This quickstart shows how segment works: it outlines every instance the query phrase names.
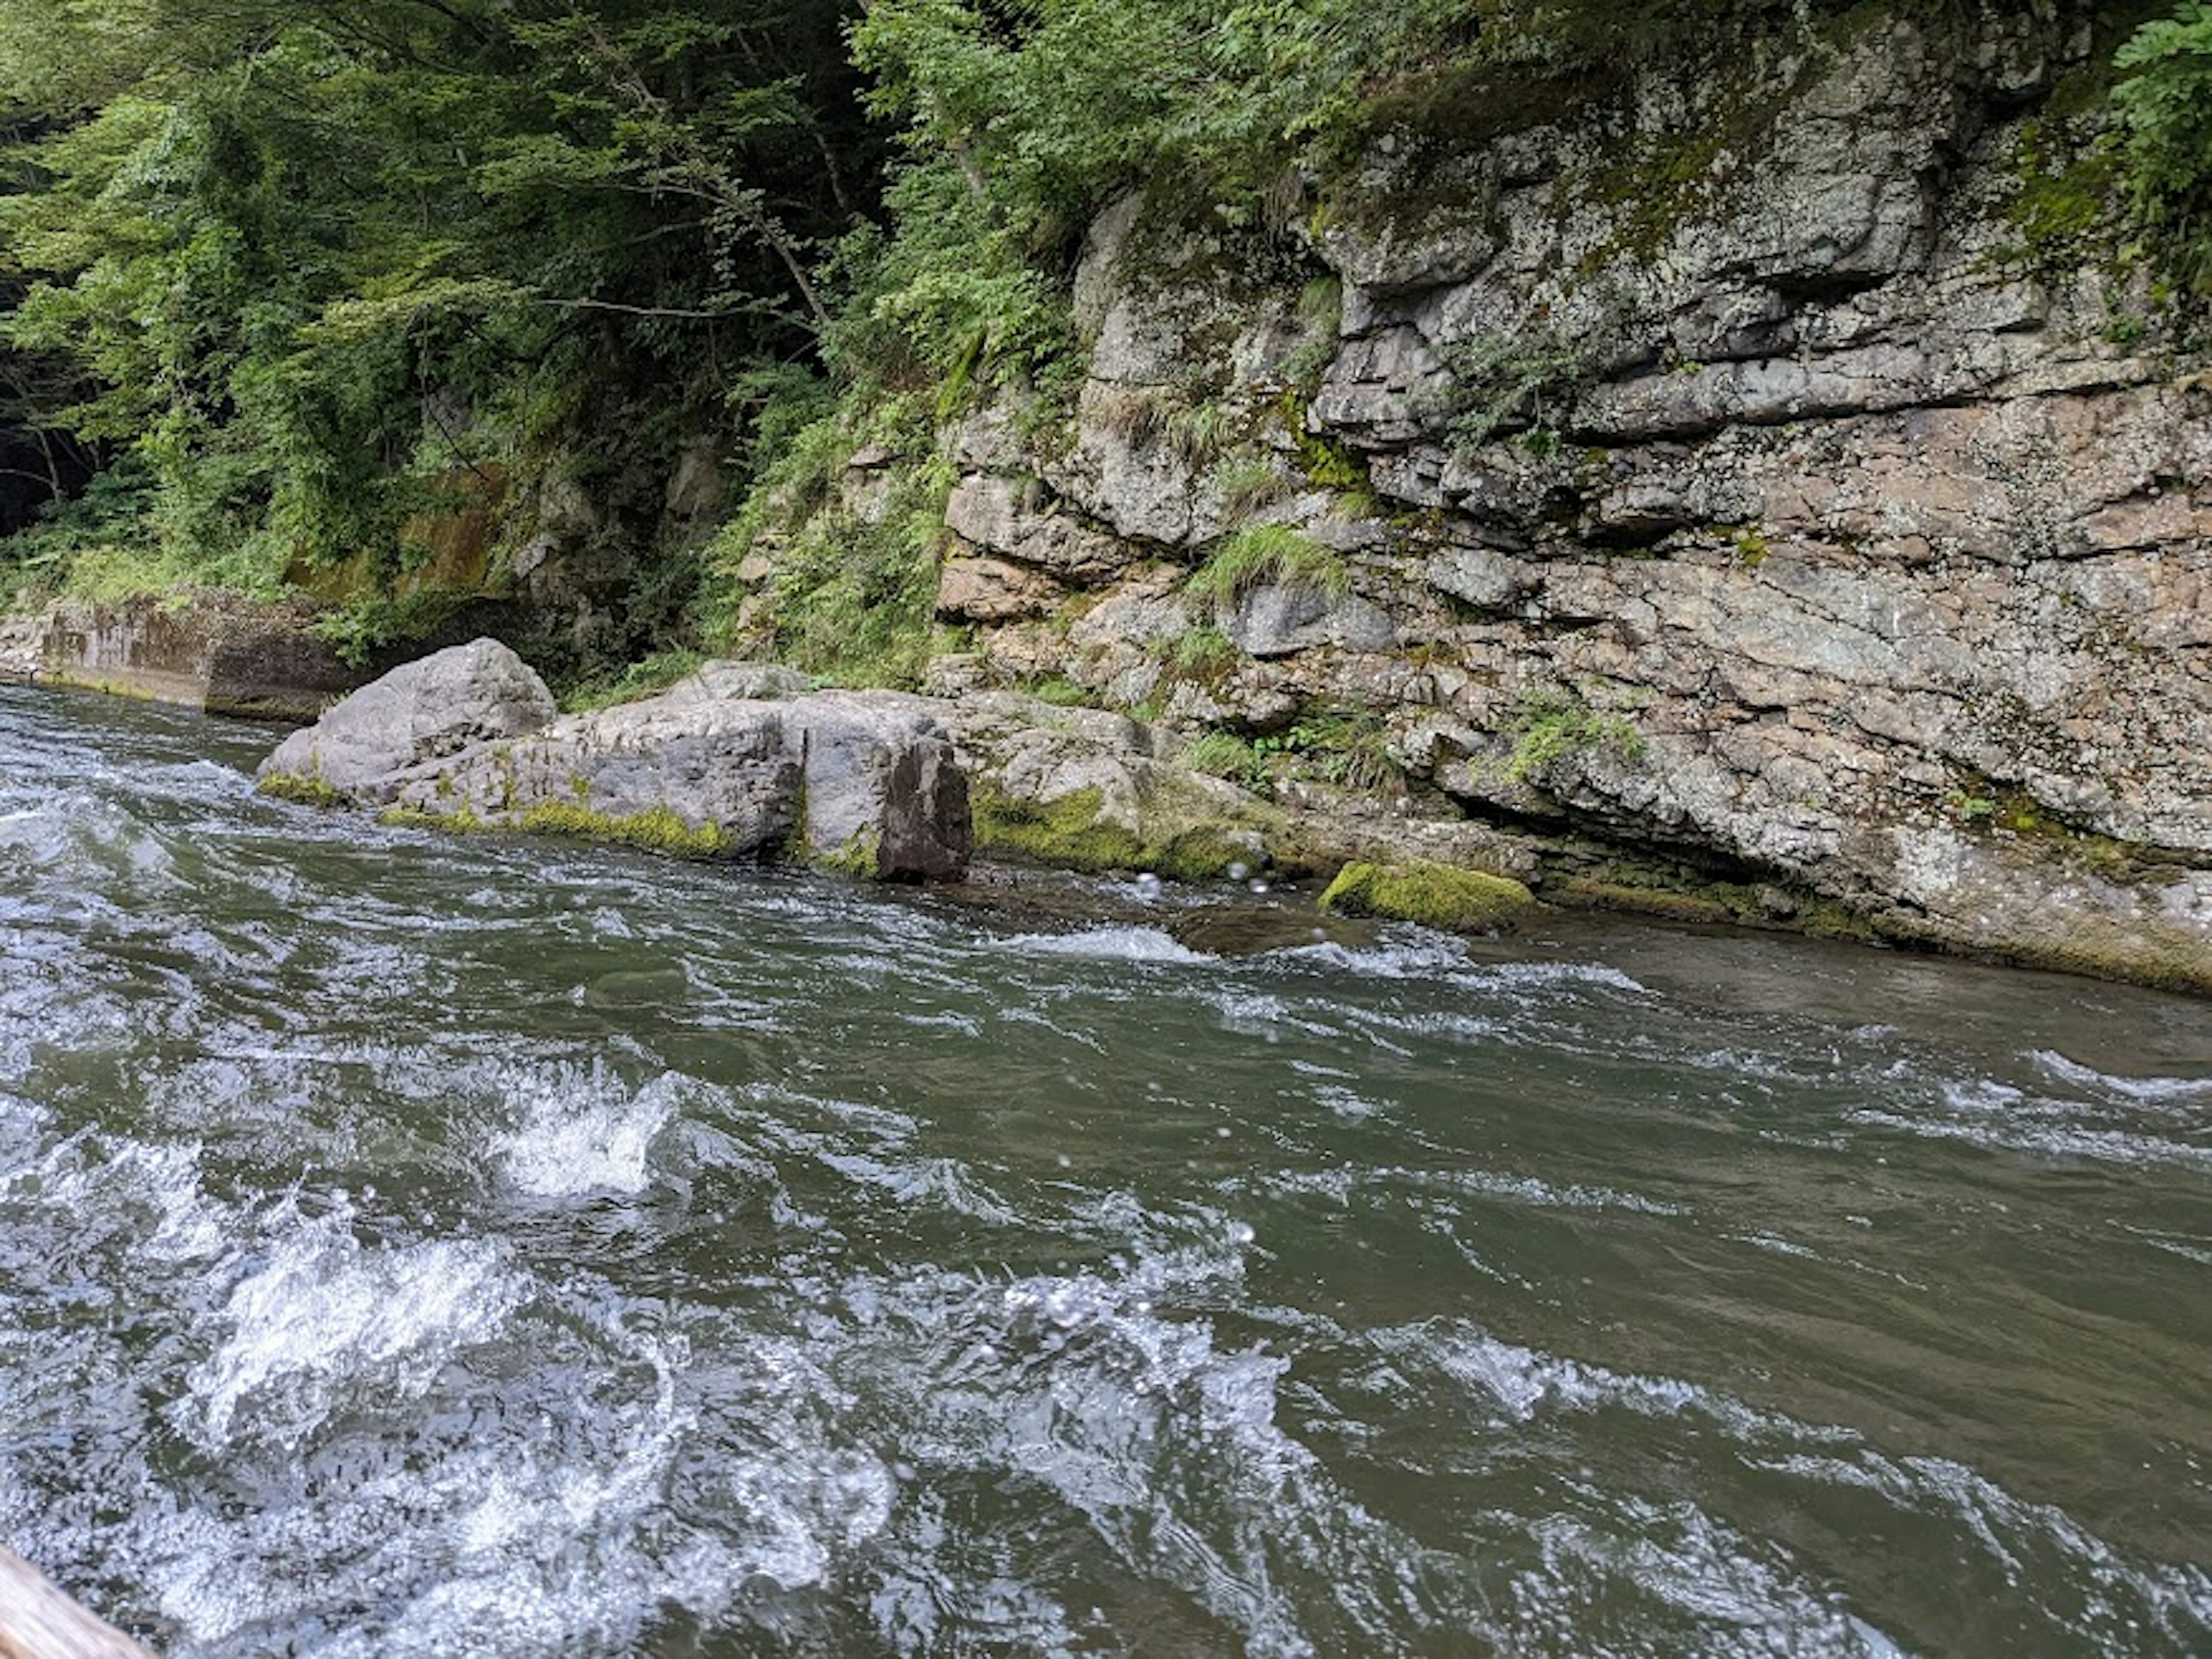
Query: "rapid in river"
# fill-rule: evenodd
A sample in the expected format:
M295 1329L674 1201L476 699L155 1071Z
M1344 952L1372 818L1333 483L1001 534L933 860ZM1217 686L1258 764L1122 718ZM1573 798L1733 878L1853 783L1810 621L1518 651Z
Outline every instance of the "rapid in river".
M0 1537L175 1659L410 1656L2201 1656L2212 1651L2212 1006L2116 987L1799 941L1546 921L1516 939L1469 943L1407 928L1221 958L1175 943L1176 910L1224 896L1102 883L1103 921L517 838L448 839L254 798L247 773L274 733L104 702L0 690Z

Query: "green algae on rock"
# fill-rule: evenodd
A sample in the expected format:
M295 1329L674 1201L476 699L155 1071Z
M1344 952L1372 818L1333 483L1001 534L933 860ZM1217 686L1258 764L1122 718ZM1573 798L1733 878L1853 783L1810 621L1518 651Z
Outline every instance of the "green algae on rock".
M348 798L318 776L290 772L272 772L263 776L255 783L256 793L298 805L331 809L346 804Z
M1396 866L1358 861L1346 866L1320 898L1321 908L1346 914L1414 922L1452 932L1486 932L1508 927L1536 903L1528 887L1511 878L1419 861Z
M1200 823L1166 832L1149 842L1104 814L1103 792L1088 787L1048 801L1032 801L989 789L979 791L975 804L975 844L978 853L1085 872L1148 871L1183 881L1223 878L1261 856L1249 841L1222 824Z

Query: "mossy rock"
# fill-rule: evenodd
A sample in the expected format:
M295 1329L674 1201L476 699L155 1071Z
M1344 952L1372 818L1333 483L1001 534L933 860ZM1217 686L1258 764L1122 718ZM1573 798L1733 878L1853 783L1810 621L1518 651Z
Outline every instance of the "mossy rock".
M1646 886L1576 878L1563 883L1553 896L1561 905L1621 912L1690 923L1728 924L1745 920L1741 910L1716 897Z
M516 814L486 819L466 809L450 814L396 806L380 815L380 822L392 827L416 828L463 834L510 831L627 846L661 854L690 859L726 858L738 849L724 827L713 822L693 825L665 806L624 817L601 813L580 805L548 803Z
M1491 932L1509 928L1536 903L1528 887L1511 878L1422 861L1391 865L1356 862L1346 866L1320 899L1323 910L1411 922L1455 932Z
M333 808L345 804L345 796L319 778L295 773L277 772L263 776L256 784L256 793L276 799L320 808Z
M1019 799L990 789L978 790L974 799L975 846L978 854L1060 868L1101 873L1117 871L1152 872L1182 881L1223 878L1233 868L1257 861L1249 841L1218 824L1192 824L1147 840L1101 817L1104 797L1097 788L1085 788L1042 803Z
M810 866L823 873L863 880L875 879L882 874L882 836L874 830L863 830L855 834L843 847L833 851L823 851L802 855Z

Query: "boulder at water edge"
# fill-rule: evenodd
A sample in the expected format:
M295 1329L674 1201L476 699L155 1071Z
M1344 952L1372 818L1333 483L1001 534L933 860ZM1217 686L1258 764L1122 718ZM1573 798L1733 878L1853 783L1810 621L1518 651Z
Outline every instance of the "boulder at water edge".
M557 706L539 677L506 646L486 638L402 665L331 707L316 724L289 737L258 769L267 793L370 805L387 805L397 798L399 781L415 769L457 756L485 743L524 736L549 726L557 716Z
M457 829L508 828L616 841L690 855L762 859L787 856L870 878L914 880L956 878L964 872L972 842L967 780L925 701L893 693L830 691L799 695L782 678L734 672L706 672L657 697L591 713L559 717L538 677L501 646L481 641L412 664L335 707L317 726L290 738L262 768L263 788L295 797L395 807L412 819Z

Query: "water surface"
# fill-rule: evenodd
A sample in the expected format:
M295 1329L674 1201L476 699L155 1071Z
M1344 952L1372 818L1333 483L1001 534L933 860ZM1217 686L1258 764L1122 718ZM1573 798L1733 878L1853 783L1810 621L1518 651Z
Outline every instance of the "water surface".
M2123 988L1769 939L1554 926L1493 945L1407 930L1223 961L1177 946L1167 927L1188 895L1094 926L537 842L438 839L252 798L245 775L270 733L99 702L0 691L0 1534L173 1656L2202 1656L2212 1632L2212 1010Z

